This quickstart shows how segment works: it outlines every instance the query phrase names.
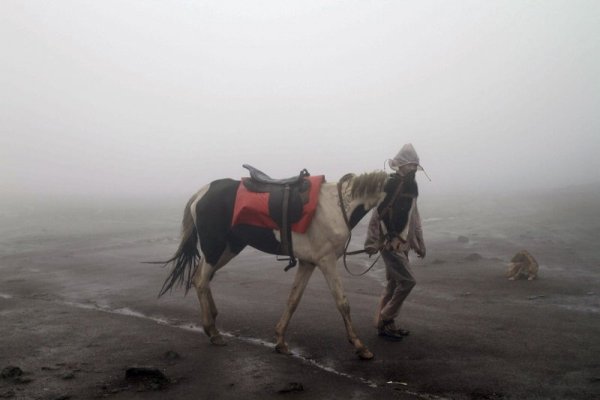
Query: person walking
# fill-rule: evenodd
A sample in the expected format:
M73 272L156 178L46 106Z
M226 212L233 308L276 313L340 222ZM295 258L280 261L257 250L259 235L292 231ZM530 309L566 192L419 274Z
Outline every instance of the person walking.
M410 250L414 250L421 259L427 254L423 236L421 221L417 205L418 189L415 178L417 170L421 169L419 158L411 143L405 145L393 159L388 160L389 166L394 172L390 177L390 181L403 186L394 193L403 198L398 202L394 200L388 207L396 206L400 208L374 208L368 227L367 237L365 243L365 251L370 255L380 252L385 264L387 283L378 305L375 321L378 334L387 340L398 341L409 334L409 331L396 326L395 322L403 303L410 293L416 283L410 268L408 255Z

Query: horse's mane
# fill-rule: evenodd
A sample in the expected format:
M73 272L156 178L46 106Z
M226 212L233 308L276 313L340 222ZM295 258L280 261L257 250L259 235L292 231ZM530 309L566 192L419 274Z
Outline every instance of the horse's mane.
M353 199L369 197L382 192L386 181L388 177L387 173L383 171L374 171L376 172L364 173L357 176L353 174L346 174L340 181L349 181L350 197Z

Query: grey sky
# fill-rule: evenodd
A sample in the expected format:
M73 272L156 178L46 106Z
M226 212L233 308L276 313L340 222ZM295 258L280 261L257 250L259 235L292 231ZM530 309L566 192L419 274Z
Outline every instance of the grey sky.
M470 188L553 187L600 181L600 1L87 1L42 1L2 0L0 4L0 191L9 194L89 194L101 196L187 195L214 178L245 176L241 163L250 163L280 178L306 168L335 182L344 173L377 170L407 142L412 142L433 182L421 178L422 190L432 193Z

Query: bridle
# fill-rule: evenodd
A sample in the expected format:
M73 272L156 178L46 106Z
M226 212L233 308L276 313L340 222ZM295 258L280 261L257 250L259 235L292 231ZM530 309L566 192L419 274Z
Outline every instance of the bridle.
M352 273L347 266L346 256L351 255L355 255L367 252L363 249L349 252L347 251L352 237L352 229L344 204L342 190L342 184L347 180L351 178L352 174L348 174L341 178L337 185L340 208L345 222L349 230L349 236L344 248L343 259L343 265L348 273L353 276L363 276L371 270L379 260L381 256L381 253L366 270L358 274ZM391 212L392 207L403 186L402 180L398 185L392 197L380 215L380 218L382 218Z

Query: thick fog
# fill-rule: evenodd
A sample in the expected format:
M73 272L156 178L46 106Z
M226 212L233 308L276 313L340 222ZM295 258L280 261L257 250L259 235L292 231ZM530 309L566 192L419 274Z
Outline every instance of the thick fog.
M600 2L594 1L249 1L36 1L4 0L0 4L0 192L6 196L73 196L124 197L187 196L215 178L246 176L240 164L249 163L276 177L292 176L304 168L333 182L346 172L366 172L381 168L407 142L413 143L432 182L420 177L422 192L442 193L564 187L600 183Z

